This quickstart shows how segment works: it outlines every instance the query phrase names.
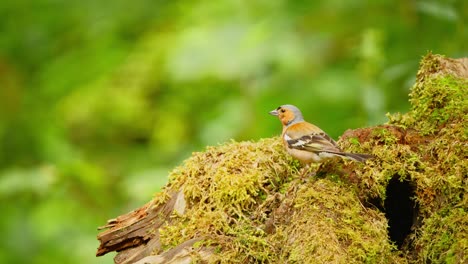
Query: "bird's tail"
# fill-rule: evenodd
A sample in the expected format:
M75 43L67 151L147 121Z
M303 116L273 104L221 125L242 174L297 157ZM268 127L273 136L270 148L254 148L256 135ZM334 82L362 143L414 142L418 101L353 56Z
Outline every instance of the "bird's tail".
M375 157L372 155L368 154L350 153L340 153L342 156L350 159L355 161L362 162L366 161L366 160Z

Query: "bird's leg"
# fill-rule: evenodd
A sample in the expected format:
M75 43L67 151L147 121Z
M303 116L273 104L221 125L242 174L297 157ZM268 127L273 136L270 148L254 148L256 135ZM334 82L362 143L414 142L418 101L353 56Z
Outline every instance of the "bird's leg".
M315 171L311 171L315 168L309 164L303 164L303 166L300 171L299 175L302 181L303 180L307 180L308 176L309 177L315 176Z
M307 173L308 165L306 165L302 167L299 171L299 175L301 179L304 178L304 177Z

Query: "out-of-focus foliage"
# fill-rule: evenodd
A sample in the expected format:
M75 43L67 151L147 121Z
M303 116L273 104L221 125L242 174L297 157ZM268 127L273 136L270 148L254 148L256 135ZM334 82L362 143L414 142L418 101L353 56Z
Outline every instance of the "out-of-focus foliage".
M468 39L468 2L459 0L379 1L268 1L264 0L248 1L221 0L217 1L91 1L16 0L0 2L0 208L2 215L0 222L0 263L112 263L112 256L96 259L94 255L97 245L95 228L111 218L147 201L166 181L167 171L195 150L233 138L240 140L273 136L280 132L279 122L265 113L281 104L294 103L302 109L306 118L320 126L336 138L346 129L385 122L385 112L407 111L407 89L412 85L420 57L430 50L452 57L466 56Z

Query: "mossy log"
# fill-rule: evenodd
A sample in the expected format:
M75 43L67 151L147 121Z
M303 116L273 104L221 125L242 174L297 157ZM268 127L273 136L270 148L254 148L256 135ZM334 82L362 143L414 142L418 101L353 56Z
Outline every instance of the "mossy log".
M389 115L389 123L379 126L346 131L338 142L345 151L371 153L376 157L363 164L345 160L330 160L320 165L312 165L309 172L315 176L303 177L299 163L285 153L278 138L264 139L257 142L232 142L197 153L171 172L168 184L152 201L137 210L108 221L104 231L97 236L101 243L97 256L113 251L119 252L115 259L115 263L295 263L468 263L468 198L466 194L468 183L467 121L468 107L468 59L451 59L429 54L422 60L416 83L410 93L411 110L405 114Z

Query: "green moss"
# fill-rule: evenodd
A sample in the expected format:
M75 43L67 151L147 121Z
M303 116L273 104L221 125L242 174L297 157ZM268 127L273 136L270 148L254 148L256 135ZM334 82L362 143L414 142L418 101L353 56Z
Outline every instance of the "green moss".
M344 149L371 151L377 157L363 166L353 165L352 169L356 175L359 196L365 198L379 198L384 201L386 194L386 184L394 177L409 181L415 188L415 199L419 209L418 220L413 227L415 231L411 238L411 242L403 250L408 251L407 260L417 263L465 263L467 259L466 253L461 252L468 252L466 229L468 216L466 210L468 203L465 194L468 186L467 133L468 129L466 118L468 112L467 91L468 85L466 78L444 73L444 57L430 54L422 61L417 80L410 94L411 111L406 114L389 115L389 125L372 128L360 146L343 141Z
M437 263L466 263L468 260L467 251L468 253L468 221L466 208L455 207L450 209L441 210L432 217L425 219L424 228L416 241L416 245L422 247L421 260L426 263L431 261Z
M188 207L183 215L174 214L170 224L159 230L164 251L194 237L204 237L202 244L216 249L209 262L226 263L462 263L467 261L468 244L467 235L468 217L466 213L468 178L467 128L466 115L468 111L466 79L444 73L444 57L430 54L422 61L417 81L410 94L411 112L389 115L389 124L346 132L338 143L347 151L372 154L376 157L364 163L336 159L328 161L320 166L312 165L308 170L317 177L305 177L298 162L284 152L279 138L266 139L255 142L235 142L207 148L204 152L195 153L186 162L171 173L167 190L183 190ZM369 199L385 200L387 183L395 177L411 183L415 190L414 198L419 209L413 232L403 249L397 250L387 236L387 221L382 212L372 206L364 206Z
M448 75L429 78L424 82L416 84L411 94L411 103L413 108L410 116L414 122L406 124L407 126L412 125L424 134L433 134L440 128L447 124L452 123L458 118L463 117L463 113L468 113L468 103L466 94L467 80Z
M359 140L355 137L350 137L352 138L348 138L349 143L353 144L354 145L359 146L360 144Z
M242 215L243 212L253 210L257 205L257 200L271 191L276 191L284 182L293 171L291 167L292 159L284 155L279 139L268 139L255 143L249 142L233 143L215 147L209 147L204 153L195 153L190 159L186 161L184 166L172 172L168 187L172 189L179 189L183 187L186 199L193 204L204 204L206 210L225 210L229 214L237 214Z
M254 142L232 143L209 148L204 152L196 153L180 167L173 171L167 189L183 189L189 206L184 215L173 215L172 223L159 231L163 250L171 248L193 237L205 237L205 243L218 248L220 252L212 257L211 261L223 263L250 263L255 262L266 263L299 262L310 253L310 261L331 261L360 263L364 261L370 263L386 259L391 260L396 258L392 252L393 247L386 237L386 221L382 213L363 207L356 194L345 185L340 183L340 177L336 176L304 183L295 167L295 161L285 154L278 137ZM273 227L273 231L267 227Z
M439 55L428 54L422 61L417 76L417 80L410 93L410 102L412 107L411 111L402 118L401 115L390 116L390 123L418 129L424 135L436 133L440 128L450 123L462 122L468 112L468 99L467 95L468 80L464 77L455 76L444 70L442 65L444 60L449 60Z
M387 224L384 215L374 210L368 209L361 205L357 195L345 186L341 186L327 179L322 179L299 186L294 195L293 204L294 214L286 216L291 224L280 226L271 240L277 247L281 249L279 257L274 263L393 263L397 258L393 251L393 246L388 242L386 230Z
M292 179L289 175L296 173L293 165L294 161L283 152L279 138L261 140L257 142L234 142L216 147L210 147L204 152L196 153L181 166L171 173L168 189L183 189L190 209L182 216L178 216L174 223L161 230L161 240L166 247L171 248L190 238L197 236L205 237L211 244L215 244L221 247L222 253L219 257L219 261L226 263L236 260L240 262L250 260L265 261L273 254L271 246L267 243L266 234L258 226L262 223L256 218L262 218L262 214L255 216L258 207L265 203L267 199L276 193L284 192L284 186Z

